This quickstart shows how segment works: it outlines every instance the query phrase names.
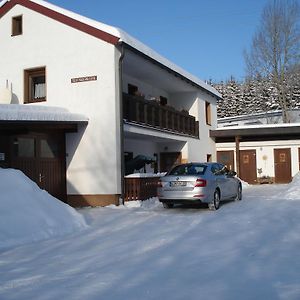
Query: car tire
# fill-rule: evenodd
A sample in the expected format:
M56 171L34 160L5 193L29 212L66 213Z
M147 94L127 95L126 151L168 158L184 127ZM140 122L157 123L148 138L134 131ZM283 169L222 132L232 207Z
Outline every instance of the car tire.
M219 209L220 205L220 194L218 190L217 189L214 193L213 200L212 202L208 204L210 210L214 210L214 211Z
M235 201L239 201L242 200L242 187L239 183L237 193L235 200Z
M170 203L163 203L163 207L169 209L169 208L173 208L174 204Z

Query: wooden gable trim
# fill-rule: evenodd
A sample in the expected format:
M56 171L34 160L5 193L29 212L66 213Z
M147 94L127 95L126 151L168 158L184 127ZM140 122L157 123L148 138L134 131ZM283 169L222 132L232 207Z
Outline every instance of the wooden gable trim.
M50 9L34 2L27 0L12 0L5 3L0 9L0 18L2 17L11 9L16 5L20 5L37 12L52 19L88 34L102 40L114 45L118 44L119 38L101 30L89 25L82 22L74 19L56 11Z

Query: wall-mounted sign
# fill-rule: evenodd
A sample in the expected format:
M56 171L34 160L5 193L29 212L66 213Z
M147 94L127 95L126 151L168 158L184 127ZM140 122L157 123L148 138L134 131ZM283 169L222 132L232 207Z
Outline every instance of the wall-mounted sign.
M71 78L71 83L77 83L91 81L95 81L97 80L97 76L84 76L86 77Z

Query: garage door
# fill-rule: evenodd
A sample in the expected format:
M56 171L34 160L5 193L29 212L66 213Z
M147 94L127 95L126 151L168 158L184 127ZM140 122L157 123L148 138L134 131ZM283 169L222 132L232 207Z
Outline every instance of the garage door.
M64 134L37 134L15 135L10 137L11 159L11 167L20 170L39 185L43 189L44 189L57 198L63 201L66 201L66 185L65 152L65 145Z
M286 148L282 149L274 149L274 156L275 176L275 182L278 183L288 183L290 182L292 178L291 173L291 149L289 148Z
M257 183L257 174L256 155L256 150L241 150L240 153L240 178L245 181L251 184Z

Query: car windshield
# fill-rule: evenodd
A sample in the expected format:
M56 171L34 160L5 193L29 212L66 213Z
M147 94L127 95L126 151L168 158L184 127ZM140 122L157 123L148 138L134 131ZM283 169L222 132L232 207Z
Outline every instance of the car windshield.
M186 165L179 165L175 167L170 171L168 175L173 175L177 176L182 175L202 175L204 174L207 167L206 165L198 164L188 164Z

